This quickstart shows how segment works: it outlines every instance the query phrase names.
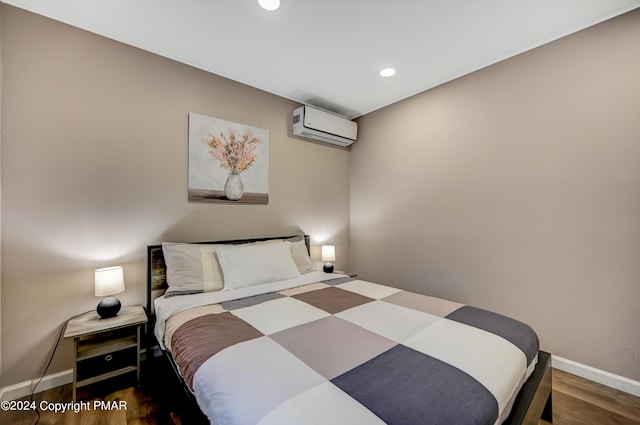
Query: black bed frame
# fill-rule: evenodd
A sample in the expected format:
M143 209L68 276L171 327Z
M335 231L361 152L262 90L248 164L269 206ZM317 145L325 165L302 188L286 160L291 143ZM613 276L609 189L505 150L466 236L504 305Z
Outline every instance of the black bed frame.
M537 363L533 373L524 384L516 398L509 417L504 421L502 425L538 425L540 418L552 423L551 362L551 354L539 350ZM159 345L153 333L153 329L155 325L155 313L153 309L153 300L167 289L166 276L166 267L161 244L147 246L147 311L151 319L148 327L149 333L147 348L147 353L152 352L151 348ZM188 387L178 370L177 366L170 353L165 350L161 350L164 358L175 375L181 389L181 393L188 405L186 409L182 409L188 423L192 424L207 423L207 419L199 408L194 395ZM283 236L279 237L271 237L217 241L194 242L205 244L238 244L256 242L278 239L287 239L294 236ZM306 234L304 238L308 252L310 249L310 237Z

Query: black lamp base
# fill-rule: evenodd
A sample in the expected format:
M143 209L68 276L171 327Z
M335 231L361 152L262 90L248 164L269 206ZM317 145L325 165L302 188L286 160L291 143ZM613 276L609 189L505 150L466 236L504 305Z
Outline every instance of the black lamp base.
M106 297L99 303L97 307L97 311L98 315L102 318L108 318L113 317L117 315L121 308L121 302L117 298L113 297Z
M323 271L326 273L333 273L334 269L334 267L332 263L328 262L326 262L323 267Z

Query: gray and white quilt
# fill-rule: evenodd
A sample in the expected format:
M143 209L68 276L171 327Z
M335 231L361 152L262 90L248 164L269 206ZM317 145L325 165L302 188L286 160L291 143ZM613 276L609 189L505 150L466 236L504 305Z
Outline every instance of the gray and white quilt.
M539 339L530 327L518 321L477 308L366 281L344 278L298 286L187 309L181 308L165 322L161 336L203 411L214 425L333 425L337 424L360 425L388 424L397 425L439 424L444 425L495 425L507 417L517 392L536 364Z

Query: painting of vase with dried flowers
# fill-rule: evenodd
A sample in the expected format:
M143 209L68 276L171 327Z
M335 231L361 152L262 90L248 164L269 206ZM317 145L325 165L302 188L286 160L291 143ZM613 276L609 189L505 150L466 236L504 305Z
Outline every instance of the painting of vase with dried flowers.
M268 169L269 135L268 130L189 112L189 186L188 191L189 201L210 202L257 203L268 204Z

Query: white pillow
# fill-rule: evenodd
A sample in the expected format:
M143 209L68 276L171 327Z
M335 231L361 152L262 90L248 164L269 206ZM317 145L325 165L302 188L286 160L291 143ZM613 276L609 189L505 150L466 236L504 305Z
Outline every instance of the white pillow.
M296 278L300 275L292 256L291 249L291 242L279 242L275 243L243 245L221 244L214 245L223 274L224 280L224 290L228 290L277 281Z
M166 280L169 287L164 295L169 296L221 290L223 286L222 272L217 260L213 244L207 244L169 243L165 242L162 246L166 265Z
M268 240L255 242L255 244L259 244L274 243L286 241L291 242L291 251L293 259L300 274L306 274L315 271L312 264L304 237L305 236L300 235L284 239L270 239Z
M305 241L304 239L296 241L292 241L291 250L292 256L300 274L303 274L315 271L311 262Z

